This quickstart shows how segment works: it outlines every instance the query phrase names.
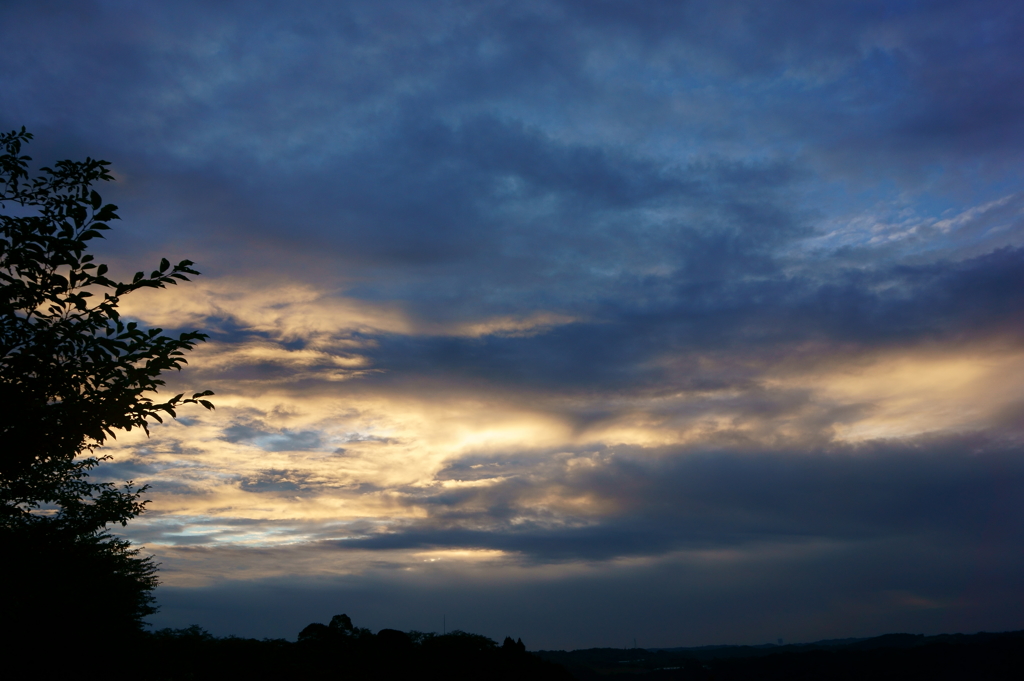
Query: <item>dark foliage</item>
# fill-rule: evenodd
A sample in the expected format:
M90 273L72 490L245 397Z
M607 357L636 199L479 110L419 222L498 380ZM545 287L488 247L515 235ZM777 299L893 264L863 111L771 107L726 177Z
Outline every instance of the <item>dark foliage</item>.
M173 338L121 319L117 308L122 296L143 288L162 288L197 273L186 260L172 267L166 259L148 276L139 271L130 282L118 282L106 276L108 268L86 252L89 241L100 236L118 216L114 204L105 204L92 185L113 179L104 160L61 161L30 177L27 157L20 150L33 136L23 130L0 135L0 313L0 537L5 553L1 575L7 592L1 606L7 622L17 622L20 637L38 636L42 623L74 626L77 635L96 636L141 630L142 618L153 611L151 592L156 584L154 563L105 531L110 524L123 524L143 511L145 488L92 481L89 473L105 459L92 453L118 430L142 429L188 402L210 407L209 391L156 403L149 396L163 384L160 373L184 365L184 353L207 336L196 331Z
M205 680L213 681L330 678L362 680L419 679L443 681L498 680L571 681L572 677L561 666L543 660L527 652L521 642L501 646L487 637L458 631L443 635L383 629L374 634L368 629L354 627L346 615L336 615L329 625L314 623L303 629L297 642L213 637L198 626L177 630L162 630L135 640L121 652L135 659L148 661L139 672L152 681ZM105 670L97 669L93 678L101 678ZM34 670L44 674L48 669L44 667ZM80 674L84 669L80 664L75 670Z
M13 641L38 643L57 629L72 632L78 645L98 644L136 635L141 631L144 617L155 612L151 591L156 587L155 566L150 559L138 556L139 551L126 542L97 532L80 534L52 522L17 523L2 531L5 556L2 571L4 590L3 609L9 623L15 623Z
M297 644L303 661L320 661L313 664L330 664L330 660L344 660L346 668L353 678L378 679L406 678L445 679L518 679L522 678L551 679L569 678L561 668L527 653L521 641L517 643L508 638L501 647L487 637L460 631L441 635L383 629L375 635L366 629L354 627L347 615L336 615L327 626L316 622L300 631Z

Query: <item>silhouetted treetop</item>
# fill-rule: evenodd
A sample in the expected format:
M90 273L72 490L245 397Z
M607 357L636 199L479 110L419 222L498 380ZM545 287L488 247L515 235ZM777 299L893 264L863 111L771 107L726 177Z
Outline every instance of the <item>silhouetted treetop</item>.
M148 428L148 422L175 415L177 406L190 402L213 408L205 398L209 391L156 402L149 396L164 384L159 374L185 365L184 353L208 336L196 331L169 337L158 328L147 329L132 321L123 322L117 310L121 297L143 288L161 288L198 274L187 259L173 266L165 259L148 275L138 271L129 283L108 278L108 268L86 253L88 242L110 229L108 222L119 219L116 206L104 203L92 185L113 179L104 160L61 161L30 178L27 168L30 157L20 154L21 146L33 137L23 129L0 136L0 209L15 208L15 215L0 214L0 404L0 434L6 445L0 460L0 477L25 509L40 501L63 502L49 484L53 467L100 446L119 429Z

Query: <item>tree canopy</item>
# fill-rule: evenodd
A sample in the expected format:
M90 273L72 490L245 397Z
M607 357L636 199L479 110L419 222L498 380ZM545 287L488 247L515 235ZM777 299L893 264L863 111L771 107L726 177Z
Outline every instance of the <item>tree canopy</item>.
M118 217L116 205L105 203L93 185L113 179L105 160L61 161L30 176L29 157L20 151L33 136L23 129L0 135L0 385L0 436L4 444L0 460L0 528L10 549L15 548L25 557L4 568L17 583L60 578L47 570L67 571L71 562L79 572L92 574L92 585L119 579L134 589L123 605L134 627L151 608L155 566L127 543L105 533L108 525L125 523L143 510L145 488L92 481L88 474L106 458L93 453L119 430L130 431L176 415L177 407L194 402L212 410L208 390L159 402L152 397L163 384L160 374L186 364L184 354L208 336L195 330L174 336L122 319L117 308L122 297L143 288L163 288L198 274L188 259L172 266L165 258L149 275L140 271L127 283L108 278L108 268L86 252L90 241L100 237ZM24 608L41 610L42 602L26 603ZM42 597L28 589L26 599ZM61 607L48 596L47 607Z

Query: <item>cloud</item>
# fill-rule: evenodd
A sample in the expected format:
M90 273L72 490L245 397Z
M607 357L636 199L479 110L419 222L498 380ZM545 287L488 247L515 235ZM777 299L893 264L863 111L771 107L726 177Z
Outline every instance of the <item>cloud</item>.
M1024 520L1014 504L1024 480L1019 443L952 435L805 451L725 450L692 452L624 447L582 450L538 457L515 455L466 457L439 473L438 480L488 481L488 485L437 485L407 499L428 509L426 516L374 525L283 521L187 521L192 537L151 537L149 545L164 564L160 626L201 619L219 633L292 636L305 624L343 610L366 626L432 629L435 612L446 612L451 624L487 634L514 625L539 648L611 644L625 621L650 645L699 644L720 641L755 643L772 635L802 641L849 633L864 635L900 627L936 633L950 628L971 631L983 625L1012 629L1014 613L998 604L1014 598ZM259 631L204 609L211 601L232 612L247 612L260 603ZM575 623L599 601L602 614L594 626ZM209 541L225 531L235 537L229 542ZM244 549L246 535L263 540ZM268 530L284 541L267 543Z
M318 449L321 445L319 433L315 431L303 431L293 432L286 429L279 432L270 432L248 425L238 424L225 429L223 439L231 443L246 442L267 451L289 451Z

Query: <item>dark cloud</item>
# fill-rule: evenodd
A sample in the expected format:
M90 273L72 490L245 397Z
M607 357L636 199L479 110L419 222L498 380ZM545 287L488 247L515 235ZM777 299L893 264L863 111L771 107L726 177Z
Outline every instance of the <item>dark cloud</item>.
M150 475L159 470L151 464L139 459L129 459L129 460L109 462L103 464L99 470L104 478L110 480L133 480L137 478Z
M365 434L357 432L350 432L343 436L342 441L346 443L383 444L381 445L395 444L399 442L396 438L384 437L369 434Z
M1015 510L1013 499L1024 489L1024 454L1016 443L998 443L977 435L828 447L821 449L680 451L669 448L652 450L621 446L569 453L462 459L438 475L438 480L490 480L492 484L408 492L406 503L427 510L426 520L391 526L386 532L344 542L354 548L484 547L519 553L534 561L601 560L633 555L650 556L681 550L712 550L769 542L808 541L853 541L941 535L953 543L984 535L996 543L1009 545L1024 538L1024 515Z
M656 198L683 203L693 199L665 168L666 149L685 148L683 158L772 156L840 157L844 174L857 165L872 179L898 183L939 163L948 174L959 174L961 160L986 155L996 169L1014 165L1021 139L1016 63L1021 12L1004 3L909 4L896 10L881 2L823 7L792 6L765 8L749 3L651 3L643 9L617 3L475 4L449 3L429 13L413 2L383 11L372 5L318 6L280 16L273 5L211 9L189 4L173 13L142 5L112 17L98 4L38 15L25 4L9 4L12 54L46 34L67 37L43 64L27 61L8 72L10 100L20 110L0 112L0 120L57 129L62 152L112 156L128 171L136 191L147 186L190 208L152 210L155 224L211 225L250 237L299 229L305 249L329 244L351 267L367 257L405 265L471 258L494 250L495 230L513 230L498 245L518 240L529 255L547 254L556 241L593 241L592 227L606 208L637 211ZM747 186L717 196L731 223L743 209ZM535 205L547 196L563 207L545 216L559 228L536 232ZM692 100L684 117L673 113L673 97ZM748 87L733 93L715 82L723 77ZM271 205L254 208L251 199L257 186ZM620 223L614 248L634 241ZM138 209L161 204L160 197L148 195ZM545 132L568 142L544 145ZM679 137L692 129L705 133L693 139ZM649 221L633 216L624 221L638 226ZM773 239L761 224L760 239Z
M267 470L261 472L257 475L244 480L240 484L241 489L248 492L296 492L304 487L302 478L294 472L283 470Z
M750 388L757 375L773 363L791 356L809 357L809 345L828 356L841 346L846 352L911 346L938 341L964 342L1002 336L1016 346L1024 310L1024 249L1005 248L969 260L836 271L829 279L784 276L697 284L683 281L669 287L662 299L645 305L645 282L638 282L631 291L599 308L594 320L567 325L528 338L492 336L477 339L395 336L380 337L366 355L393 372L366 380L389 382L398 376L424 374L551 390L603 387L621 389L703 390L733 386ZM651 361L670 355L677 370L669 374ZM723 364L700 366L697 360L710 354L723 357Z
M310 430L302 431L293 431L286 429L276 431L261 428L258 424L237 424L226 428L223 432L222 439L232 443L245 443L267 451L293 451L316 450L322 447L320 432Z

